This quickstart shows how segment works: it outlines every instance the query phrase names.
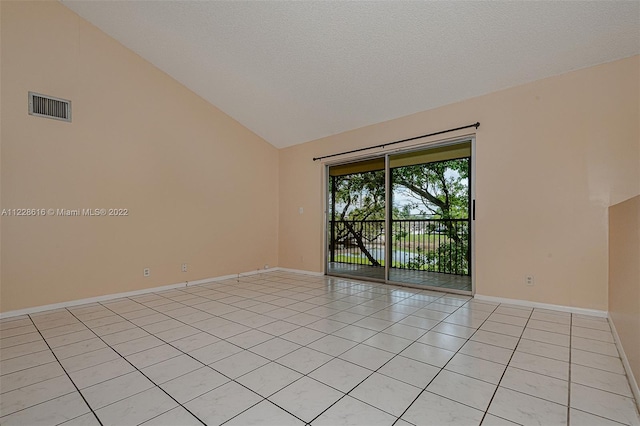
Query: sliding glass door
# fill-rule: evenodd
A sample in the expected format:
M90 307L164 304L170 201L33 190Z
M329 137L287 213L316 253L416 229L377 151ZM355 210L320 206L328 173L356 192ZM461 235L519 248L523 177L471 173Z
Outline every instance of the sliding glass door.
M382 157L328 167L327 252L327 274L337 275L468 292L472 292L472 138L447 145L389 154Z

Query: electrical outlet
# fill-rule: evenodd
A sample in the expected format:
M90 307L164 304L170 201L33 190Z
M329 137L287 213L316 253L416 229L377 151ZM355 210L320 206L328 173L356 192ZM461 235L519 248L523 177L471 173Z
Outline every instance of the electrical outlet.
M534 276L532 275L526 275L525 278L525 284L528 286L533 286L534 284Z
M150 275L150 268L144 268L143 271L143 276L145 277L149 277Z
M267 269L269 269L269 265L267 264L265 264L264 267L265 271Z
M183 272L187 272L188 269L187 264L188 263L183 263L181 266L181 271Z

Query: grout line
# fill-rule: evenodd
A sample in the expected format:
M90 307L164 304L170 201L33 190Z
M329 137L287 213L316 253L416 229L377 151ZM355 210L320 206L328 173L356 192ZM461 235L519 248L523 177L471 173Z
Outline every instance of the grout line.
M515 353L521 340L524 333L533 313L535 308L532 308L526 323L516 345L513 350L504 370L496 386L496 388L488 404L484 414L482 418L481 423L483 422L485 418L494 399L496 394L500 387L500 383L501 383Z
M206 424L196 416L188 409L181 404L171 395L167 392L154 381L150 378L136 366L127 359L119 352L112 347L99 336L94 333L96 337L100 339L112 349L116 353L123 359L128 363L137 371L149 380L153 385L161 390L168 396L178 404L178 406L181 406L187 411L191 414L203 424L206 425ZM135 394L111 403L104 406L106 407L128 398L132 397L150 389L146 389L142 391ZM160 414L168 413L168 410ZM69 311L71 315L75 315ZM96 418L98 417L96 414ZM100 407L103 408L105 407Z
M469 342L473 336L488 319L498 308L501 305L499 304L494 307L493 310L474 332L474 333L467 338L465 344L461 345L451 358L442 366L438 372L427 384L411 403L409 404L398 418L394 424L406 414L406 413L420 397L424 392L430 392L426 390L430 385L442 371L444 371L446 367L453 358L457 355L467 342ZM459 401L453 401L460 404L465 405L472 408L477 410L477 408L470 406ZM467 304L468 302L463 305L459 307L453 312L450 315L456 312L461 308ZM490 402L485 411L485 415L490 404ZM447 317L445 317L439 324L443 322ZM450 398L442 397L450 400ZM482 418L484 421L484 414ZM459 337L458 335L453 337ZM505 368L506 371L506 365Z
M65 368L59 360L57 356L53 351L48 342L44 338L35 324L32 319L30 315L27 315L32 322L34 326L38 331L50 350L55 359L59 364L73 385L84 401L86 405L94 416L100 425L103 426L103 424L96 414L92 407L89 404L85 397L80 391L80 390ZM67 420L72 420L71 418ZM56 398L51 398L54 399Z

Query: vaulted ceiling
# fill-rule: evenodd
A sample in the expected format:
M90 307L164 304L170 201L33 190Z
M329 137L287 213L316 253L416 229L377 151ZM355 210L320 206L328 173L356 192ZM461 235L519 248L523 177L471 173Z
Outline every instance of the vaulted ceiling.
M62 0L65 5L277 147L285 147L440 106L546 77L640 53L640 2L604 1L481 1L477 2L391 1L373 2L347 1L82 1Z

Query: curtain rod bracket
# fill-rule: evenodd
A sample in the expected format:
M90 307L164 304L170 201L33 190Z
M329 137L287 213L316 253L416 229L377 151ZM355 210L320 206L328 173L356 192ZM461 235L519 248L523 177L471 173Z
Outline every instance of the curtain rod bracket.
M317 157L313 157L313 161L315 161L347 154L359 152L372 149L381 148L383 149L387 146L410 141L423 138L447 133L465 129L473 127L476 129L478 129L480 125L480 121L473 124L450 129L414 137L368 147L356 149L339 153L323 156Z

